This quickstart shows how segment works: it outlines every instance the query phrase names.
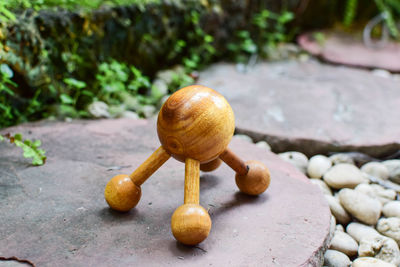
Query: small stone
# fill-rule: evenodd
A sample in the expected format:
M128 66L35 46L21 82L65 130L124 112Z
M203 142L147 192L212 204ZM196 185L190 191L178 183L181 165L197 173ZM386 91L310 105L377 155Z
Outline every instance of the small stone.
M389 172L386 166L383 164L379 162L370 162L368 163L363 165L360 170L365 173L377 178L384 179L382 180L387 180L389 177Z
M345 232L345 231L344 227L340 224L337 224L335 229L336 231L340 231Z
M396 195L395 191L391 189L386 189L379 185L373 184L359 184L354 190L361 192L369 196L378 200L383 204L385 204L390 201L395 199Z
M340 202L346 211L356 218L360 221L367 224L371 225L375 225L380 217L382 206L380 202L376 199L372 198L365 194L354 190L348 189L343 189L339 191L339 198Z
M338 200L334 197L333 196L325 195L326 200L327 199L332 215L334 215L337 221L342 224L346 224L350 222L351 218L350 216L342 206Z
M400 218L400 201L391 201L387 203L383 206L383 207L382 211L385 217L396 217Z
M395 217L392 217L388 218L381 218L378 222L376 228L380 233L388 237L393 238L400 246L400 218Z
M400 160L398 159L395 159L391 160L383 161L382 164L384 164L387 168L389 172L389 179L392 180L392 181L400 184Z
M353 261L352 266L353 267L396 267L395 265L379 259L370 257L360 257Z
M302 153L294 151L288 151L290 152L286 152L278 154L279 157L285 161L290 163L293 165L302 172L305 173L306 173L306 171L308 163L308 158Z
M393 264L397 266L400 262L400 253L399 248L397 244L393 239L383 236L380 236L372 238L362 238L359 244L358 255L361 257L374 257Z
M323 177L324 181L331 187L336 189L347 188L355 188L358 184L367 182L367 179L363 175L363 174L356 166L349 164L343 163L335 165L326 172Z
M377 76L385 78L391 78L391 73L389 71L382 69L375 69L371 71L375 76Z
M149 118L155 114L156 110L156 108L154 106L150 105L145 105L141 107L140 111L143 115L145 118Z
M351 257L356 255L358 250L358 245L356 241L349 235L345 233L342 231L335 231L334 236L332 240L329 248L332 249L345 253L346 255Z
M136 113L132 111L124 111L121 115L120 117L123 118L138 119L139 119L139 115Z
M332 165L332 164L331 160L327 157L322 155L316 155L312 157L311 157L308 163L307 172L308 176L311 178L318 178L318 179L322 177Z
M125 106L123 105L111 105L108 107L108 111L110 115L112 118L121 117L122 114L125 110Z
M168 87L167 83L163 80L159 79L155 79L153 82L152 89L152 95L157 98L159 99L159 98L168 94Z
M336 226L336 220L334 216L332 214L331 216L330 224L329 235L329 240L332 240L335 232Z
M381 236L375 229L371 227L360 223L353 222L346 226L346 232L351 236L359 243L362 238L373 238Z
M397 194L395 190L391 189L386 189L382 186L377 184L371 184L371 186L373 189L375 194L378 198L382 199L382 202L386 203L395 199Z
M332 191L331 190L324 181L323 181L319 179L309 179L309 180L312 184L317 185L322 192L322 193L326 195L330 195L330 196L332 195Z
M250 143L254 143L253 142L252 138L247 135L241 134L238 134L234 135L234 137L248 142Z
M108 106L105 102L99 101L94 101L96 102L92 102L88 107L88 111L93 117L98 118L110 118L110 114L108 111Z
M265 141L260 141L255 144L258 148L259 147L263 149L267 149L265 150L271 151L271 148L269 144Z
M140 107L142 107L137 98L128 93L122 93L121 98L123 99L123 103L125 106L127 110L133 110L137 112L142 108Z
M163 81L167 84L170 84L173 80L174 74L175 76L175 71L174 71L170 69L166 70L160 71L156 74L156 78L157 78Z
M341 163L345 163L352 164L354 165L354 161L352 157L345 153L336 153L338 154L334 154L329 157L331 160L333 165L336 165Z
M350 266L351 262L348 256L345 254L341 252L335 250L331 250L329 249L325 252L324 257L324 266L331 267L345 267Z

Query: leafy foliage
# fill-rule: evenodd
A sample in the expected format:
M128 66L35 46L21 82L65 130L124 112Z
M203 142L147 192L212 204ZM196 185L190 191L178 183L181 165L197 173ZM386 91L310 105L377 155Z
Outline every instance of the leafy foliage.
M235 60L256 53L266 57L277 43L287 40L286 29L287 24L294 16L287 11L280 14L264 10L249 17L243 17L243 12L239 9L227 17L224 10L229 8L230 3L222 1L213 1L206 4L201 1L176 2L172 1L106 0L4 0L0 6L0 13L5 17L2 7L8 10L17 20L8 15L8 21L0 22L0 62L6 66L0 69L0 112L5 112L6 116L0 116L0 128L25 121L50 117L89 117L88 107L95 101L102 101L114 109L121 107L141 113L141 108L146 105L157 106L164 94L171 93L184 86L194 83L197 70L218 59L227 58ZM180 64L184 68L174 72L171 79L167 83L167 91L158 89L151 81L159 70L173 67ZM210 27L209 20L214 16L221 17L220 25L225 25L227 21L234 21L224 26L229 35L220 35L218 26ZM240 19L232 20L232 15Z
M0 142L2 141L9 140L10 143L14 144L18 147L20 147L23 151L23 156L26 158L31 158L32 160L32 164L36 166L39 166L44 164L46 160L45 152L44 150L40 148L41 144L41 141L39 140L32 141L28 139L23 140L22 134L18 133L13 136L9 134L1 135L0 136Z
M375 3L376 7L379 12L384 14L384 19L390 33L394 38L399 39L400 37L399 30L396 25L396 19L400 19L400 0L374 0L373 3ZM359 5L358 0L347 0L346 3L343 20L343 24L348 27L352 24L355 19L357 15L357 10Z
M268 57L270 53L274 51L278 43L288 41L287 28L287 24L292 21L294 17L293 13L286 11L284 11L280 14L272 12L266 9L262 9L259 13L255 13L252 18L251 22L253 26L250 30L241 30L236 32L234 42L229 43L227 47L232 53L235 60L241 62L248 58L246 55L251 55L257 53L263 57Z

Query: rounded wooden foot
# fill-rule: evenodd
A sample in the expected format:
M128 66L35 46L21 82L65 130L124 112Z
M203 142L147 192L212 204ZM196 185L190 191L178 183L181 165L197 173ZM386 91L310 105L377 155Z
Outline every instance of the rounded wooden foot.
M201 242L206 239L209 234L211 227L212 223L209 215L207 211L201 206L197 204L184 204L176 209L172 216L171 222L171 226L172 232L175 238L180 242L187 245L195 245Z
M221 159L217 158L216 159L209 162L208 163L200 164L200 170L204 172L210 172L215 170L221 165L222 161Z
M111 208L115 210L124 212L128 211L137 205L140 199L141 195L141 187L133 183L129 175L124 174L120 174L113 177L108 183L105 188L105 198L108 204Z
M262 163L258 161L248 161L244 164L246 164L248 168L248 172L244 175L236 174L236 183L241 192L250 195L258 195L264 192L268 187L270 183L270 174L268 168Z

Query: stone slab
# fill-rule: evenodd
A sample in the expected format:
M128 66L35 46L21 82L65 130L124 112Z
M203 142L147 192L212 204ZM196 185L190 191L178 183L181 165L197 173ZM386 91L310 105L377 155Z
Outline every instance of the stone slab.
M379 48L368 48L363 42L361 38L357 38L354 34L349 34L337 32L322 31L324 38L323 42L319 42L313 37L315 33L305 33L299 36L297 40L300 46L305 50L312 54L332 63L360 67L385 69L394 72L400 72L400 45L398 42L388 41Z
M267 192L258 197L249 197L238 192L234 180L234 172L225 165L211 173L201 175L201 204L209 211L213 224L209 237L197 247L187 247L176 242L170 231L170 218L173 212L183 201L184 164L171 159L142 185L142 198L137 207L128 213L118 213L109 209L103 197L104 187L111 177L120 173L129 173L146 159L159 145L156 133L155 121L120 119L119 120L77 121L70 123L54 123L42 122L4 129L3 132L21 132L29 138L40 138L49 158L44 166L32 167L28 160L23 158L18 148L0 143L0 257L7 258L14 257L32 262L38 266L195 266L319 266L328 241L330 214L329 208L318 188L309 183L306 177L289 164L282 161L275 155L246 142L233 138L230 148L245 159L258 159L270 167L272 182Z
M339 151L360 151L377 157L391 154L400 149L400 82L391 77L385 78L374 75L369 71L340 66L324 65L312 60L305 62L293 61L270 63L260 63L246 73L238 72L234 64L223 63L215 64L201 73L198 83L213 88L225 96L230 103L235 113L237 132L248 134L256 141L265 140L270 144L274 152L281 152L291 150L301 151L310 156L315 154Z

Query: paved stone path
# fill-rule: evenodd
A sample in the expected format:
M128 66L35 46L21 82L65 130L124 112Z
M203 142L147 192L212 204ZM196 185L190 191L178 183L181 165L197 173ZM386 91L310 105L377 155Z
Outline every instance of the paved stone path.
M305 33L300 35L297 40L300 46L305 50L313 55L321 57L323 60L337 64L362 67L371 68L377 68L384 69L395 72L400 72L400 43L393 41L387 41L380 46L373 48L369 48L366 46L361 38L357 38L355 33L348 34L348 33L330 31L318 32L324 35L322 43L314 38L316 33Z
M56 123L42 122L5 129L1 132L21 132L28 138L41 138L49 160L43 167L32 167L28 160L23 158L19 149L4 143L0 143L0 257L15 257L30 261L38 266L127 266L131 265L146 266L162 265L181 266L273 266L313 266L321 264L321 258L328 242L330 210L318 188L310 184L305 176L272 153L235 138L231 144L231 149L245 159L258 159L270 167L272 182L267 192L258 197L249 197L239 193L234 182L234 172L223 164L216 172L201 175L201 203L210 213L214 225L207 240L197 247L187 247L176 243L170 231L170 217L175 209L183 202L184 165L171 159L142 186L142 198L136 209L124 214L111 211L104 201L103 191L108 179L119 173L130 173L159 146L154 121L122 119L118 120L80 121L69 123Z
M400 82L392 77L385 78L374 75L369 71L338 66L323 65L315 61L304 62L291 61L275 63L260 63L246 73L239 73L234 64L216 64L201 73L198 83L212 88L223 94L230 103L235 113L237 131L251 135L256 141L264 139L270 144L275 152L281 152L291 150L301 151L310 156L319 153L324 153L336 151L358 151L365 152L373 156L381 156L393 153L400 149Z

